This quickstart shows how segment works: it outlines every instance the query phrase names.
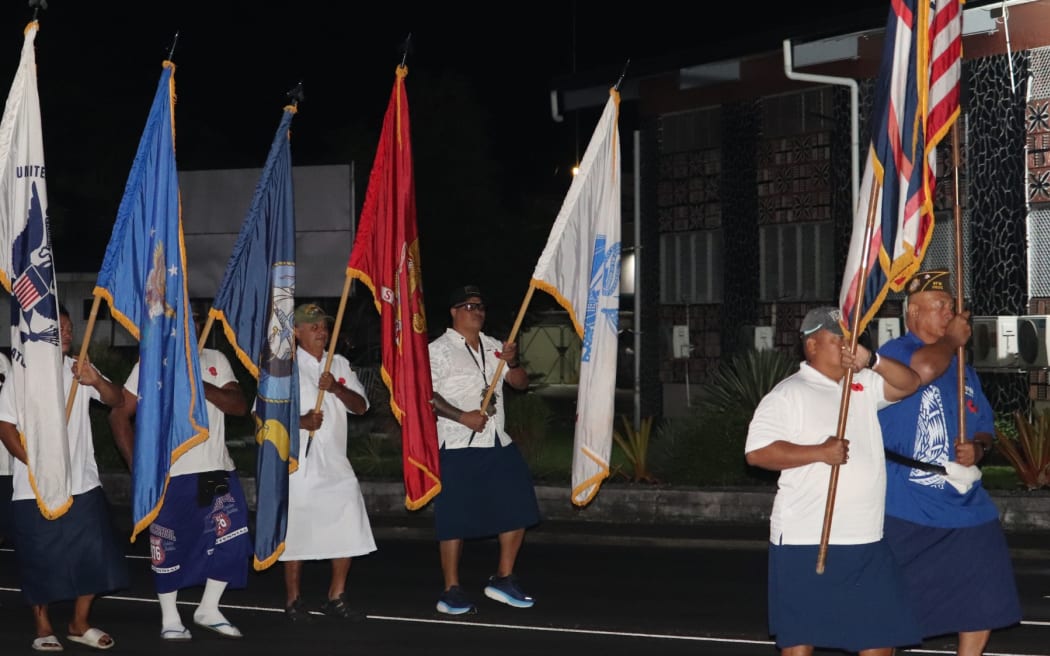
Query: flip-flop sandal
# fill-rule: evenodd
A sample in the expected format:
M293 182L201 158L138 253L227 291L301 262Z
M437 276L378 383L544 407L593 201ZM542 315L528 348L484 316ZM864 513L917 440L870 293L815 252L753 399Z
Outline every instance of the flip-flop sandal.
M195 624L201 627L215 632L227 638L241 638L242 634L239 629L227 621L222 621L208 624L195 619Z
M51 635L34 639L32 646L33 650L37 651L54 652L58 652L63 650L63 647L55 635Z
M187 628L183 627L181 628L169 628L161 630L161 639L168 641L188 641L192 639L192 634Z
M76 643L85 645L95 649L103 650L107 650L113 647L115 643L111 637L105 632L97 628L91 627L84 634L78 635L68 634L66 639ZM102 644L104 639L108 639L108 643Z

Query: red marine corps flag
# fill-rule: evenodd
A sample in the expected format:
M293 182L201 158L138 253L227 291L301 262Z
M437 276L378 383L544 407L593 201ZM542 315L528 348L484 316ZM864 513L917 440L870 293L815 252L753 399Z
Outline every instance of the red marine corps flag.
M429 357L417 227L408 105L404 82L408 69L402 65L398 67L365 197L360 224L348 262L347 277L361 280L372 292L381 321L382 357L381 375L389 391L392 412L401 424L406 507L411 510L421 508L440 492L436 419L430 402L433 396Z

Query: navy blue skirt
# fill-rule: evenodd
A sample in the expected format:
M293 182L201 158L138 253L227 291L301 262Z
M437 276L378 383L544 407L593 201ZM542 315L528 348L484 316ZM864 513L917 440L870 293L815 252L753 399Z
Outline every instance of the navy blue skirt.
M72 505L65 514L54 520L45 519L40 513L35 499L13 501L11 505L16 547L15 552L23 595L28 604L37 605L66 600L89 594L102 594L129 587L128 572L124 556L111 522L108 503L101 486L74 496Z
M434 499L435 531L438 540L483 538L518 529L531 527L540 521L539 508L530 471L516 444L511 443L505 447L497 445L490 448L441 449L439 453L442 490Z
M770 545L768 579L769 627L779 649L804 645L858 652L862 650L921 644L921 633L917 619L906 596L900 569L884 541L861 545L829 545L826 555L824 573L817 574L818 545Z
M13 539L11 517L11 504L13 489L13 476L9 475L0 476L0 544L6 543L13 544ZM0 453L0 457L6 457L6 453ZM0 449L4 448L0 445Z
M924 637L1001 628L1021 621L1021 608L1007 542L998 520L972 527L950 529L924 526L887 516L884 527L885 536L897 560L903 568L910 598L917 609Z

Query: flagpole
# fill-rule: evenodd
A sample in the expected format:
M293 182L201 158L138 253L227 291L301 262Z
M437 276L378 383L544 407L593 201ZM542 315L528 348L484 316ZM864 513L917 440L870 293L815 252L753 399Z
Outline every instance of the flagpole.
M340 329L346 306L347 300L353 277L347 274L344 281L344 286L342 292L338 309L330 336L330 340L323 373L329 373L333 359ZM319 390L317 400L314 409L317 413L320 411L324 401L325 390ZM314 431L309 432L307 445L305 455L308 457L312 442Z
M90 312L87 328L86 328L77 362L77 369L79 372L86 357L101 298L96 295ZM78 377L73 377L65 410L65 419L68 424L75 398L78 385Z
M952 139L953 181L954 186L953 207L955 250L955 267L957 279L956 305L955 310L956 314L961 313L964 309L963 301L964 281L960 191L960 177L959 173L960 163L960 142L957 119L951 127ZM966 414L964 410L965 398L965 345L959 345L957 349L957 368L958 432L956 441L958 445L966 440Z
M535 290L535 283L531 282L510 334L506 341L510 343L514 341L522 323L524 316ZM500 358L498 364L480 408L480 411L483 415L494 393L497 382L500 380L500 375L506 363L507 362Z
M868 204L868 214L864 234L862 254L857 279L851 324L850 351L855 354L858 341L860 324L863 307L864 283L866 279L871 240L874 230L878 195L881 190L881 185L877 179L873 179ZM840 465L832 465L825 511L816 567L816 574L824 573ZM852 367L847 369L841 395L836 439L843 440L850 401L853 371Z
M209 315L204 326L203 326L201 334L198 341L198 353L202 352L205 346L207 338L209 335L215 320L214 316L209 313Z

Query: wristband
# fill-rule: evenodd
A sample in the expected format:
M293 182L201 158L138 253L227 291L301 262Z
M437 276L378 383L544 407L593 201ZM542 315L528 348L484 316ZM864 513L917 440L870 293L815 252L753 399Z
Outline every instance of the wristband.
M508 369L515 369L519 367L520 367L520 362L510 363L508 362L506 366L507 366Z
M878 353L873 350L870 355L868 363L866 368L874 369L880 361L880 357Z

